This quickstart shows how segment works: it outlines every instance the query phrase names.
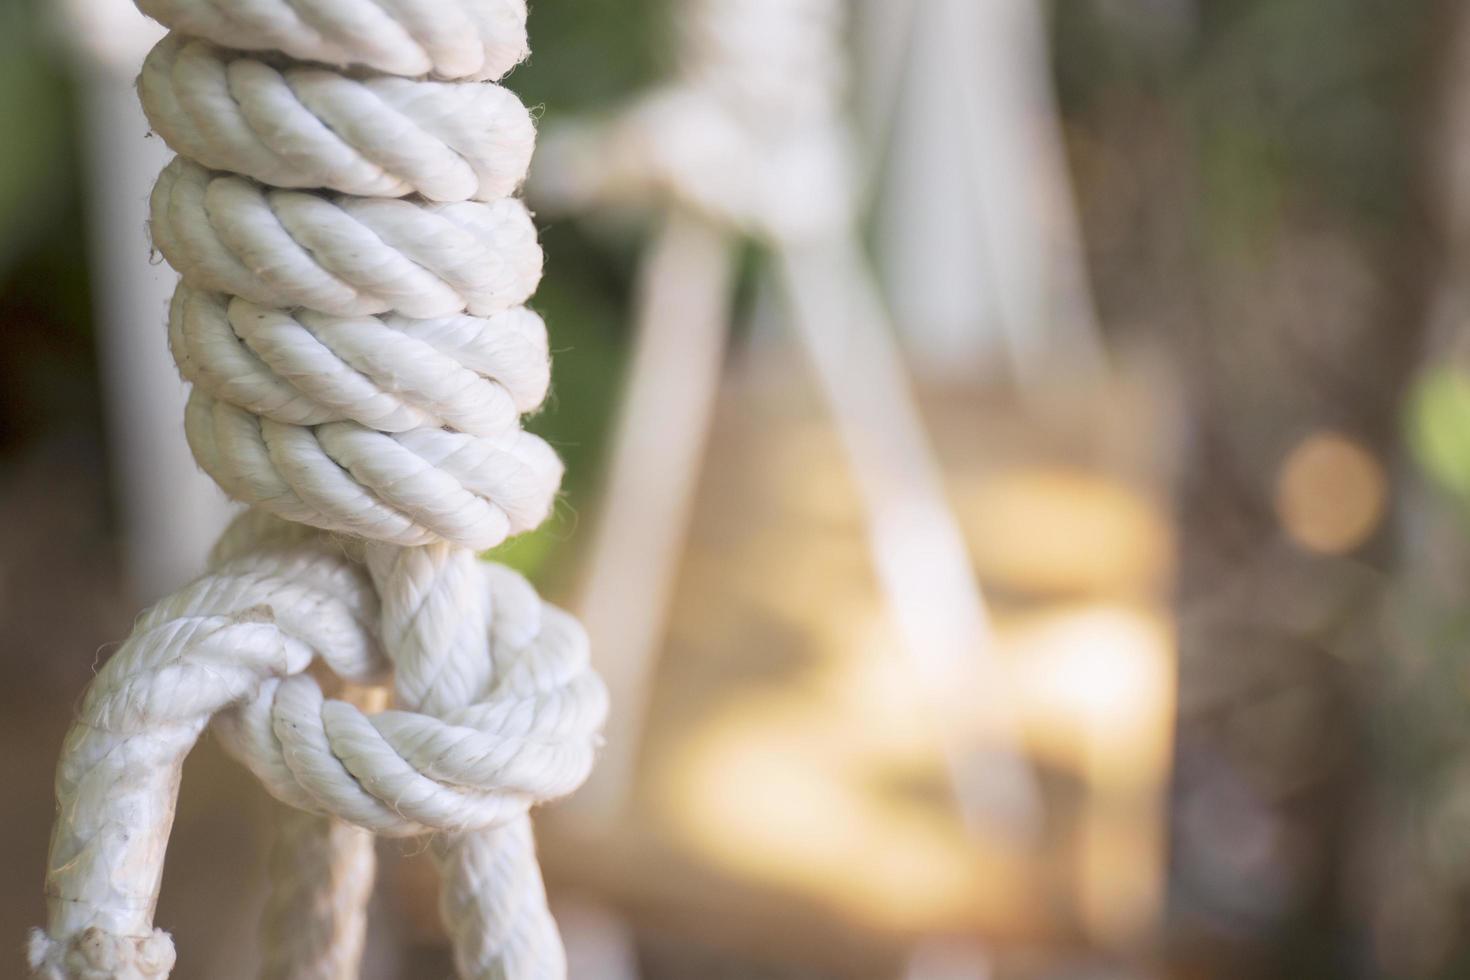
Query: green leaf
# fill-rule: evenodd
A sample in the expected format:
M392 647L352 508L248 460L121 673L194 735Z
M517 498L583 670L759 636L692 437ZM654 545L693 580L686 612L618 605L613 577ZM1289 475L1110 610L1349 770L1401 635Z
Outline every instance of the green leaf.
M1409 396L1408 439L1416 460L1432 481L1470 510L1470 373L1456 366L1440 365L1426 372L1415 384Z

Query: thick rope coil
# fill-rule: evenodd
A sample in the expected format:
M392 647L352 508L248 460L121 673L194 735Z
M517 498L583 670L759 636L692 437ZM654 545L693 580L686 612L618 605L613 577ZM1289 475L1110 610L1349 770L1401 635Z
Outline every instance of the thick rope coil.
M176 292L169 316L169 341L184 379L217 400L284 424L312 426L333 422L352 422L387 433L424 428L448 428L490 439L518 429L521 415L540 406L549 386L549 367L546 330L539 316L521 307L485 319L463 315L417 320L398 316L337 318L305 311L279 311L185 287Z
M381 76L351 76L327 68L298 66L284 68L201 41L172 35L149 54L138 81L140 99L153 129L184 156L213 169L229 169L280 188L322 188L362 196L395 197L415 192L432 201L495 200L512 194L525 176L536 137L529 112L515 96L497 85L467 85Z
M428 75L445 80L486 80L500 78L528 54L525 29L526 7L524 0L218 0L137 0L137 6L146 14L183 35L202 37L226 47L255 51L279 51L299 60L339 66L362 66L393 75L411 77Z
M186 430L199 462L232 495L290 520L409 546L447 539L480 550L539 524L550 511L562 467L551 447L519 428L519 415L541 403L549 376L544 324L522 307L486 319L460 315L427 320L387 317L334 318L309 312L276 311L180 286L169 313L171 344L182 374L196 385L186 416Z
M294 426L260 418L196 391L189 398L185 428L198 462L230 495L293 521L411 547L445 539L472 549L486 549L539 524L549 512L562 464L545 442L518 430L492 440L440 429L416 429L390 435L345 421L312 427Z
M333 197L290 190L273 190L237 176L215 174L179 156L161 174L151 198L153 244L191 287L230 294L265 306L300 307L344 317L396 312L411 317L438 317L464 312L487 317L523 303L533 293L541 273L542 255L530 215L520 201L434 203L412 200Z
M350 977L359 955L372 852L354 826L385 835L435 833L442 908L463 978L564 977L564 955L545 900L527 813L532 805L570 793L589 773L607 701L580 627L509 571L477 561L473 553L537 525L550 510L562 470L553 450L518 424L545 397L549 374L545 325L522 305L540 278L541 254L528 211L509 196L524 176L534 138L528 112L502 87L449 82L497 78L526 53L522 0L139 0L139 6L174 30L149 56L138 87L153 127L181 154L161 175L151 200L154 244L183 277L169 314L169 344L192 393L184 425L198 461L229 494L257 508L225 532L211 574L154 609L95 681L60 764L48 933L34 935L31 964L45 980L166 976L174 957L169 939L151 923L182 758L211 717L223 742L278 799L303 813L282 819L266 925L268 977ZM373 714L323 688L311 662L358 685L393 673L393 707ZM335 540L296 524L350 535Z

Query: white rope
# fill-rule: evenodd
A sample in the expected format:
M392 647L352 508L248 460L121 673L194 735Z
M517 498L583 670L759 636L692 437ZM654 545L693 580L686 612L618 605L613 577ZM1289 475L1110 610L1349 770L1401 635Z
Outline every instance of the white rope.
M263 678L298 673L319 656L340 675L368 682L385 666L371 628L378 605L367 576L335 547L282 529L276 541L258 533L249 553L226 556L209 575L145 612L130 638L100 670L84 700L66 742L56 781L58 809L47 872L48 929L32 936L31 963L41 978L166 977L174 959L171 940L151 925L183 758L213 714L254 691Z
M570 210L614 202L664 207L670 200L732 231L770 241L804 241L845 227L851 216L855 184L848 136L841 122L844 61L840 45L845 17L844 0L689 0L679 5L680 59L677 79L642 99L604 126L573 123L549 133L536 181L538 196Z
M471 552L441 545L399 553L412 572L396 570L378 583L386 598L406 597L416 606L425 598L440 609L413 608L409 614L427 624L442 642L428 652L409 639L388 646L395 665L397 709L369 715L347 702L327 699L316 679L308 675L274 677L216 725L226 749L247 765L275 797L299 809L331 814L384 836L403 836L495 826L524 815L533 802L563 796L579 785L590 769L603 704L601 686L589 671L586 637L570 616L543 604L515 573L479 563ZM464 696L450 700L443 692L458 690ZM488 618L491 657L485 656ZM385 608L384 629L394 613Z
M298 60L341 66L359 65L393 75L411 77L430 75L440 79L481 80L498 78L527 56L524 0L244 0L137 0L139 9L182 35L197 36L235 49L282 52Z
M534 190L551 203L569 209L632 203L691 212L726 235L753 237L770 247L792 318L835 419L866 513L870 547L881 588L950 756L954 794L968 816L997 816L1019 831L1037 826L1039 791L1019 752L983 598L879 299L861 253L856 216L857 170L843 114L845 0L685 0L680 8L680 71L675 81L603 124L571 124L548 135ZM628 774L639 734L636 710L643 701L662 599L655 588L631 595L615 549L595 551L582 607L605 650L616 650L622 659L607 666L617 696L618 721L609 734L609 761L578 801L597 821L627 795L608 781ZM627 400L641 415L626 417L617 445L694 444L686 414L708 427L708 396L690 392L674 405L682 386L668 385L657 417L647 396ZM604 521L621 528L637 518L644 497L670 498L693 483L688 474L658 474L616 467ZM669 280L648 292L677 295L691 283L719 282L719 278L667 262ZM657 337L679 325L643 322L644 337ZM633 380L635 389L660 383L647 372ZM968 729L977 713L984 716L981 739ZM684 298L682 308L706 308L703 298ZM665 526L656 536L666 541L678 533ZM977 761L974 742L983 742L985 759ZM665 515L677 518L682 508L669 504ZM657 363L640 354L634 366ZM620 539L604 531L598 544Z
M183 278L169 313L169 345L192 390L185 427L198 462L232 496L256 507L224 535L210 574L150 611L94 681L63 753L48 886L50 922L32 937L31 966L46 980L165 977L175 960L170 939L151 925L183 757L211 718L225 746L299 815L282 820L265 928L267 976L346 978L356 970L372 868L370 841L352 827L392 836L435 833L444 913L462 978L560 978L566 965L535 860L528 808L573 791L589 774L607 702L580 626L506 569L478 562L473 553L537 525L550 509L562 471L554 452L518 424L545 396L549 374L545 325L522 305L540 278L541 254L527 210L510 195L524 175L534 137L528 113L502 87L382 76L366 70L467 81L497 77L525 53L523 4L512 0L140 0L140 7L175 30L149 55L138 87L153 127L182 155L163 171L152 198L153 242ZM372 714L324 689L312 662L357 685L393 674L393 708ZM214 47L215 43L318 62L311 66ZM350 535L339 540L296 524Z
M288 809L278 819L269 864L271 889L261 927L262 979L267 980L346 980L357 975L366 933L366 906L376 873L372 834L333 819Z
M215 174L179 156L165 169L153 191L151 230L155 246L190 286L234 295L265 306L302 307L341 317L397 312L412 317L438 317L464 312L485 317L523 303L534 290L541 271L541 254L529 214L519 201L433 203L409 200L338 197L269 188L230 174Z
M170 342L183 377L215 399L281 423L310 426L347 421L388 433L424 428L450 428L489 439L518 429L520 415L536 408L544 398L549 384L547 337L542 319L523 307L485 318L460 315L417 320L400 317L334 318L306 311L279 311L182 286L175 295L169 318Z
M529 112L513 94L494 84L468 85L371 75L348 75L318 67L281 67L194 39L171 35L152 50L138 79L139 96L153 130L184 155L209 168L232 170L279 188L324 188L362 196L393 197L415 192L433 201L492 201L515 192L527 170L535 137Z
M456 820L451 833L436 839L434 854L442 879L440 911L451 937L458 972L466 978L557 978L565 976L565 954L547 906L526 808L532 802L568 793L586 778L592 763L593 740L606 712L606 694L590 667L586 636L570 616L541 603L524 580L498 567L476 563L469 552L445 546L407 550L373 546L367 562L384 601L381 627L398 663L395 688L399 703L456 721L460 733L447 732L445 749L423 755L444 778L458 766L500 786L494 815L476 822ZM464 632L464 610L483 609L491 626L490 659L482 657L483 635ZM466 794L476 785L463 778L450 780ZM488 697L476 697L487 682L491 685ZM464 729L476 730L479 738L465 738Z

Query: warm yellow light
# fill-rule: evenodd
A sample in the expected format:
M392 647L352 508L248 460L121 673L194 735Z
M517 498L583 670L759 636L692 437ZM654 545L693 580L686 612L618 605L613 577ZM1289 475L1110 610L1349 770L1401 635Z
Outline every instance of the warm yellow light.
M1080 815L1077 860L1080 912L1091 934L1116 943L1130 943L1157 921L1161 902L1163 821L1162 787L1168 770L1175 706L1175 663L1172 631L1161 614L1119 605L1098 604L1051 611L1032 616L1006 630L1006 643L1014 665L1026 739L1038 755L1082 778L1088 790Z
M1370 537L1382 521L1387 497L1387 480L1379 461L1361 445L1336 433L1316 432L1296 445L1281 466L1274 502L1279 520L1290 538L1305 549L1328 554L1342 554L1352 551Z
M1070 770L1088 770L1091 778L1120 783L1157 781L1170 742L1174 702L1174 662L1172 635L1163 616L1124 606L1101 604L1051 611L1007 625L1003 639L1014 668L1027 739L1037 751Z
M726 872L821 898L865 922L902 931L964 925L981 906L999 908L1027 900L995 885L1012 881L1025 857L1005 835L970 835L946 796L947 776L940 744L943 731L923 699L910 662L898 653L880 618L870 614L839 623L822 620L817 632L846 655L815 658L799 686L747 694L702 717L654 767L661 816L677 839ZM1090 787L1077 855L1083 915L1100 936L1135 934L1157 911L1161 835L1159 793L1166 774L1174 700L1172 634L1158 613L1121 605L1089 604L1003 623L1000 654L1012 666L1005 690L1031 748Z
M870 608L817 618L812 624L814 645L826 653L812 660L799 685L745 695L702 717L662 759L653 774L671 832L713 864L733 874L814 896L877 928L909 932L937 928L965 929L982 909L1002 915L1027 906L1030 897L1011 893L1021 869L1021 855L1008 853L1005 841L976 843L968 833L957 809L944 802L948 784L934 719L926 707L911 661L900 653L881 611Z
M1171 534L1159 507L1122 483L1090 472L1058 467L1030 467L973 478L968 488L960 488L962 521L979 571L986 584L1029 594L1106 595L1151 593L1167 580L1172 554Z
M907 931L960 922L980 901L986 879L958 820L884 791L875 776L886 768L875 746L844 738L803 699L780 694L746 700L711 719L680 748L666 773L667 813L677 834L709 860L731 872L821 897L885 928Z

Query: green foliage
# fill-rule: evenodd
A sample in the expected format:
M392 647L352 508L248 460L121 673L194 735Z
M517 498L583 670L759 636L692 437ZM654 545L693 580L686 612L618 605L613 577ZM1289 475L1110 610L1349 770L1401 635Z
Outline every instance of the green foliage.
M1416 144L1437 24L1434 0L1231 0L1227 2L1137 1L1120 3L1061 3L1053 6L1058 88L1069 130L1122 130L1186 147L1194 157L1178 160L1174 175L1199 181L1189 189L1201 210L1196 226L1208 256L1216 259L1257 261L1266 257L1285 219L1328 214L1354 222L1369 235L1400 235L1411 216L1411 188L1425 148Z
M555 447L568 468L554 516L535 532L516 538L492 552L493 557L543 582L560 574L583 506L598 488L628 346L633 248L598 241L575 222L562 222L543 229L542 241L548 256L547 273L533 303L546 320L552 340L553 388L545 408L526 425Z
M509 84L530 106L542 106L550 116L611 108L623 97L664 77L671 58L671 36L668 28L671 0L533 0L529 24L533 53L531 59L511 76Z
M1414 385L1408 403L1408 439L1416 460L1436 486L1451 496L1466 515L1470 517L1470 373L1454 365L1442 364L1427 371Z
M581 512L598 487L630 335L631 288L638 243L600 237L575 220L540 224L547 258L546 274L533 304L549 323L554 359L552 394L544 410L526 426L555 446L568 468L554 516L535 532L517 537L491 552L491 556L546 584L564 575ZM535 0L529 25L534 55L506 81L526 103L546 118L612 110L624 98L663 79L671 62L669 0Z
M45 45L38 42L38 15L29 5L0 2L0 127L7 135L4 152L0 154L0 275L8 272L26 251L52 231L55 223L48 220L68 194L71 156L69 88Z

